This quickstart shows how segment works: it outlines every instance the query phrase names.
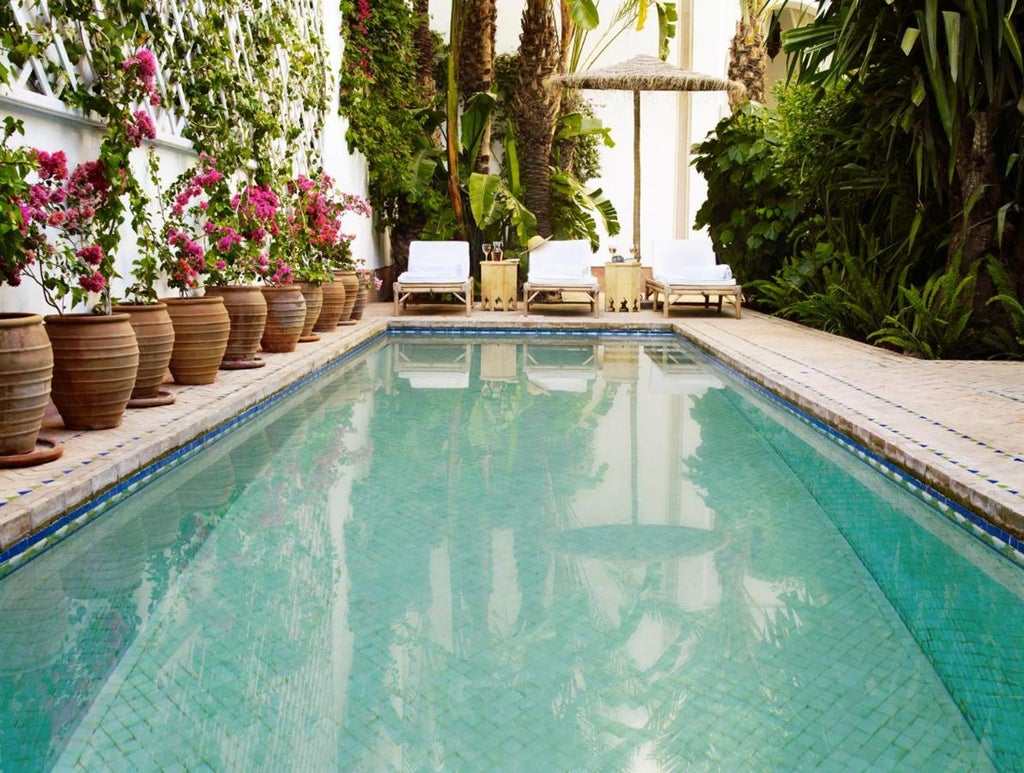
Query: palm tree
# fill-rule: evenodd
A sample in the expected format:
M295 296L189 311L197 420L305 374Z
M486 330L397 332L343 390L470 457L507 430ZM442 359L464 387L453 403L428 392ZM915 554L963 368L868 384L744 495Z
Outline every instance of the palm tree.
M467 23L464 29L459 56L459 87L464 99L477 93L491 91L494 74L496 19L496 0L467 0L466 7ZM479 152L476 159L474 171L485 174L490 171L490 121L488 120Z
M425 103L429 103L436 94L436 83L433 70L434 60L433 38L430 27L429 8L429 0L414 0L413 7L413 15L416 21L416 26L413 32L413 45L416 55L416 78L421 97Z
M730 44L728 79L745 84L746 92L729 91L730 106L735 109L741 101L749 100L760 103L765 102L765 74L768 62L764 36L761 32L761 20L759 10L759 0L740 0L741 17L736 26L736 32Z
M550 160L555 128L560 102L560 90L546 81L558 72L561 56L560 41L551 0L527 0L522 19L522 30L520 40L520 61L511 101L511 112L515 128L526 207L536 215L538 233L549 236L552 232L550 176Z

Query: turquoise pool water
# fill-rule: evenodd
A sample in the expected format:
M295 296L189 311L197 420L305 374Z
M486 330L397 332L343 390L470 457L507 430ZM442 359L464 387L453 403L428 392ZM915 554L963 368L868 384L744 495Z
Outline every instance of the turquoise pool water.
M772 400L749 389L672 337L430 338L412 335L384 339L259 413L116 502L73 535L0 581L0 770L176 770L1020 770L1024 757L1024 570L976 540L935 509Z

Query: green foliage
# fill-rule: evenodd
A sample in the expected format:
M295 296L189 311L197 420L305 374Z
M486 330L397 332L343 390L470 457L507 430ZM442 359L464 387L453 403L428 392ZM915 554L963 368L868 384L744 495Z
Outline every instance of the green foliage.
M974 313L973 299L978 277L980 262L974 262L963 276L959 257L951 267L930 277L921 289L913 286L900 288L902 303L899 310L885 319L882 328L870 336L872 341L888 345L909 354L930 359L972 354L978 333L967 327Z
M29 189L27 178L36 166L30 153L25 147L9 147L9 140L16 134L21 134L23 130L22 123L7 115L4 120L4 132L0 148L0 283L20 285L20 275L30 260L25 250L24 222L17 202L27 196Z
M157 40L167 41L167 55L161 60L167 78L182 88L189 110L185 133L197 150L216 158L221 168L229 172L252 171L257 182L266 183L291 175L294 160L301 157L308 167L320 166L318 143L330 99L326 77L326 50L321 36L307 26L314 21L295 11L295 5L279 0L264 2L238 2L186 0L184 9L196 27L183 39L175 34L176 21L158 8L148 8L144 18Z
M935 275L949 274L954 287L912 276L919 293L906 297L915 309L933 308L938 299L951 297L960 280L971 275L975 262L1000 261L1008 277L1009 298L1019 299L1024 284L1020 254L1024 254L1020 201L1024 193L1024 178L1018 161L1024 151L1024 58L1020 47L1020 30L1024 28L1024 6L999 0L965 0L957 3L920 2L920 0L840 0L822 5L812 25L789 33L784 42L801 79L819 96L829 88L850 88L860 111L845 125L851 137L874 137L878 147L871 164L864 165L880 172L899 170L916 199L919 219L909 221L908 240L920 239L941 212L940 234L945 270L937 274L931 259L917 269L927 268ZM992 294L991 270L973 288L978 295L961 299L975 309L963 338L987 342L988 354L1006 354L989 334L990 313L997 308L986 304ZM890 207L887 210L899 218L911 210ZM877 210L884 213L889 202L880 202ZM905 320L901 323L913 330L916 327Z
M600 147L615 147L608 127L595 117L591 102L581 100L577 103L575 112L563 113L557 120L552 155L552 165L564 170L582 184L600 176Z
M762 306L776 310L779 315L835 334L865 341L878 329L883 320L897 308L900 287L905 281L907 269L878 259L866 260L861 256L839 251L830 242L820 242L813 249L801 252L800 256L788 259L781 270L770 280L762 280L744 286L745 292L756 294Z
M416 55L413 43L415 20L405 0L375 0L372 4L341 0L343 20L342 32L346 42L342 65L340 89L340 111L348 120L347 140L350 151L358 151L366 157L369 171L369 197L376 213L379 226L395 225L439 212L444 199L427 194L423 188L410 188L409 168L432 146L428 138L437 126L424 111L427 106L416 90Z
M567 72L574 72L591 67L622 35L633 30L641 31L645 28L652 6L656 12L658 24L657 40L659 57L664 60L669 54L669 42L675 37L678 12L675 3L658 0L622 0L613 13L609 14L608 19L593 45L588 48L587 44L591 33L597 33L600 27L599 0L569 0L568 7L573 27L570 38Z
M708 182L707 198L695 215L696 228L707 227L720 260L731 265L735 274L744 282L771 277L793 250L794 228L807 206L807 194L799 194L781 165L782 141L775 131L774 123L767 108L748 103L741 110L721 120L712 134L695 148L694 165Z

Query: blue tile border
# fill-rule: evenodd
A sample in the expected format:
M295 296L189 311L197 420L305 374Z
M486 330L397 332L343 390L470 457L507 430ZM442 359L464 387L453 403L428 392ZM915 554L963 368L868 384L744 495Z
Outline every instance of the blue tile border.
M1024 568L1024 541L1004 530L910 474L897 465L746 376L684 338L684 343L706 364L725 372L744 386L801 421L832 442L858 457L876 471L895 482L986 546ZM942 452L936 451L941 457L950 461ZM885 428L884 422L874 422ZM966 465L959 465L970 472Z

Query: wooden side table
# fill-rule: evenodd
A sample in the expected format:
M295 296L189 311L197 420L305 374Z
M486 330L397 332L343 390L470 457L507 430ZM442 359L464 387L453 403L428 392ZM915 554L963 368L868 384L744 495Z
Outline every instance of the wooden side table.
M481 309L486 310L497 310L508 311L517 309L517 297L518 259L497 261L480 261L481 279Z
M608 311L638 312L640 308L642 279L642 267L638 261L629 261L620 263L609 262L605 263L605 304Z

